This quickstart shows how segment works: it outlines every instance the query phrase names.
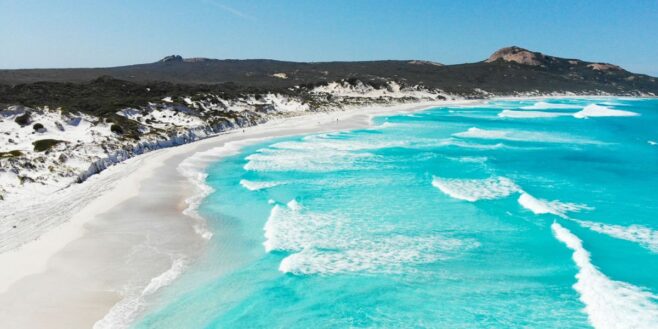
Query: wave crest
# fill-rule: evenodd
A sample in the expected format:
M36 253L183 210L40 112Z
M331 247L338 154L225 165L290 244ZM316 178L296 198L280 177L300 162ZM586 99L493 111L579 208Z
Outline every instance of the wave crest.
M593 104L587 106L580 111L573 114L574 117L580 119L592 117L614 117L635 116L639 116L639 114L634 112L628 111L611 109L605 106Z
M553 118L563 116L571 116L571 113L554 112L534 111L523 111L507 110L503 110L496 116L506 118Z
M510 179L503 177L492 177L485 179L448 179L437 177L433 178L432 185L447 195L453 198L473 202L483 199L487 200L503 198L520 191L520 188Z
M572 104L552 103L543 101L539 101L532 105L526 106L521 107L521 109L528 110L533 110L554 109L571 109L580 108L580 106L578 105Z
M641 246L655 253L658 253L658 231L639 225L633 225L627 226L607 224L599 223L590 221L574 220L580 225L593 231L610 236L615 238L637 243Z
M264 182L250 181L245 179L241 179L243 180L240 180L240 184L247 189L251 191L255 191L269 188L277 186L284 184L283 182L278 182L274 181L270 182Z
M590 144L598 144L599 142L576 136L563 135L539 132L519 130L489 130L472 127L466 131L453 134L453 136L460 138L475 139L505 140L519 142L530 142L553 143L567 143Z
M329 250L322 250L314 248L306 248L283 259L279 267L280 272L305 275L314 274L333 274L350 272L387 273L401 273L408 270L408 266L414 264L423 264L450 258L459 252L479 246L477 242L437 236L429 237L418 237L395 236L376 240L355 240L346 246L339 246Z
M576 283L572 286L580 295L580 300L585 304L585 311L591 324L598 329L622 329L626 328L647 329L655 328L658 321L658 306L655 302L658 297L640 288L624 282L612 280L599 271L590 261L590 254L583 246L581 240L567 229L555 222L551 226L554 236L574 252L572 257L578 268L576 276Z
M523 191L518 199L518 203L524 208L529 210L535 214L550 214L566 218L566 212L576 212L585 209L592 209L591 207L581 204L562 202L558 200L549 201L535 198L535 197Z
M293 199L286 205L274 205L264 227L265 237L264 247L267 252L283 251L292 253L281 261L279 268L281 272L301 275L314 274L331 274L351 272L363 272L372 273L376 272L397 273L412 270L408 265L428 263L452 257L464 250L478 246L478 242L471 240L464 240L438 235L421 237L398 235L373 238L369 230L360 230L355 223L339 215L316 213L309 211Z

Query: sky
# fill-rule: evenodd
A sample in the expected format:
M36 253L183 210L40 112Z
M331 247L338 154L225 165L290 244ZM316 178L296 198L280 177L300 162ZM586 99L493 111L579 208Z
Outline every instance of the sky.
M62 67L101 67L153 62L167 55L177 54L188 57L231 58L236 59L259 58L299 61L340 61L386 59L419 59L451 64L480 61L499 48L514 45L556 56L617 64L631 71L658 76L658 0L611 1L607 0L556 0L550 1L516 0L457 0L453 1L405 0L259 0L188 0L184 1L124 0L0 0L0 69Z

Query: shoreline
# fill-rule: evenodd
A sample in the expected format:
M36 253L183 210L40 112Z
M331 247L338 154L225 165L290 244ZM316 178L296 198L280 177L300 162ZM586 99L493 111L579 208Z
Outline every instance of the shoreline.
M13 270L0 272L0 323L15 323L14 328L50 327L73 328L125 328L144 308L144 299L177 278L204 250L205 242L213 234L204 227L205 220L196 213L196 208L211 191L204 183L206 166L240 150L242 146L277 137L365 128L371 125L374 116L413 112L443 106L467 106L493 100L538 100L556 98L581 98L604 99L613 96L554 96L520 97L422 102L350 108L277 119L244 129L237 129L187 144L156 150L127 160L91 177L86 181L62 192L61 202L78 197L86 197L70 219L23 246L0 254L0 267ZM145 251L140 249L168 250L166 253ZM152 240L165 242L153 249ZM127 234L134 238L121 241ZM84 316L79 313L82 308L86 311Z
M96 191L102 186L100 195L91 196L88 203L75 210L71 218L38 238L18 248L0 254L0 267L13 269L0 274L0 322L16 324L12 328L48 326L48 327L77 328L126 326L141 309L144 295L149 295L176 278L184 268L202 253L209 232L203 229L203 220L195 212L195 208L210 191L204 190L198 182L203 182L205 166L248 144L277 137L363 128L370 126L373 116L417 111L434 107L476 103L484 100L456 100L369 106L276 119L260 125L232 131L191 143L146 153L109 168L70 190L62 191L63 200ZM171 251L165 255L134 250L148 243L153 235L157 239L172 240L156 247ZM200 154L193 169L186 174L181 165L185 160ZM118 319L118 314L129 312L132 318ZM122 241L126 235L135 235L134 241ZM78 314L81 307L85 309L85 315ZM163 174L167 181L161 187ZM134 266L129 269L122 268L129 264Z

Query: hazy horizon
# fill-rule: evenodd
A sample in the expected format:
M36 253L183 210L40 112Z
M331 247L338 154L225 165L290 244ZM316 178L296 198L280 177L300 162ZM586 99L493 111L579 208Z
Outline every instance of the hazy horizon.
M12 51L0 52L0 69L91 67L109 67L154 62L168 55L177 54L186 57L202 57L222 59L266 59L307 62L418 59L453 64L482 61L499 48L514 45L554 56L617 64L632 72L658 75L658 45L650 41L658 27L658 1L637 1L629 3L602 0L594 5L581 2L557 1L546 3L535 1L494 2L477 0L454 3L446 1L394 1L383 3L375 1L339 1L328 3L200 0L190 1L141 2L65 1L57 2L0 0L0 17L5 23L0 33L0 43Z

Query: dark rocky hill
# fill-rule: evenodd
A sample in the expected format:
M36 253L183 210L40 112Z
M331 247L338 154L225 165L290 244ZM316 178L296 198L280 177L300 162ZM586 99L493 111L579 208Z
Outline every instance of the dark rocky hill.
M562 92L580 93L598 91L616 94L658 93L658 79L645 75L632 73L612 64L587 62L579 60L555 57L517 47L508 47L497 51L487 59L481 62L453 65L443 65L433 62L414 60L347 62L326 62L306 63L256 59L252 60L223 60L200 58L185 59L177 55L168 56L158 62L109 68L40 69L0 70L0 83L9 86L39 82L84 83L106 76L135 83L167 82L173 84L198 85L233 84L244 87L268 88L285 88L300 85L316 85L333 81L353 79L372 84L394 81L407 86L420 85L430 88L441 89L450 93L467 94L478 88L499 95L537 91L541 93Z

